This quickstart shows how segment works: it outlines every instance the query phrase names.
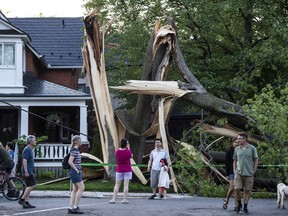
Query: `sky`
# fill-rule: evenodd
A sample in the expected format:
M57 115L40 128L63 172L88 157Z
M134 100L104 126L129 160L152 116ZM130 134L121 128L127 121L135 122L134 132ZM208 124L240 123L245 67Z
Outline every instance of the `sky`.
M48 17L75 17L84 16L85 9L82 6L86 0L0 0L0 9L5 16L10 18L15 17L37 17L41 16Z

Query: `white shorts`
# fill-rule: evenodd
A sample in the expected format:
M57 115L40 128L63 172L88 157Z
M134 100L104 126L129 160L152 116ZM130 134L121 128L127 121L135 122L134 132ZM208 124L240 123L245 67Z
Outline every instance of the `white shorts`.
M116 180L120 180L118 181L123 180L131 180L132 178L132 172L116 172Z

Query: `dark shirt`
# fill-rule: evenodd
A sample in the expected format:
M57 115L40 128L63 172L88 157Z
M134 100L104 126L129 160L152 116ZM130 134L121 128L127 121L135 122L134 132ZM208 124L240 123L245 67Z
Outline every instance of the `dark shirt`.
M0 147L0 164L2 164L7 163L12 161L13 163L13 160L10 156L9 154L4 147Z
M30 176L31 175L35 175L34 160L34 156L33 149L27 145L24 149L22 153L23 159L26 159L27 163L27 170ZM24 167L22 170L22 171L24 175Z
M226 151L225 160L226 176L229 176L230 174L234 174L233 166L233 162L234 148L232 146Z

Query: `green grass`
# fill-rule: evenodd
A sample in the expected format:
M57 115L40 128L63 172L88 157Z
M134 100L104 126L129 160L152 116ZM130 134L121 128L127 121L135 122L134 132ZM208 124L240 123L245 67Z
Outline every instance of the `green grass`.
M108 192L112 192L114 187L114 182L110 181L102 180L90 180L85 182L85 191L93 191ZM63 181L47 185L39 186L37 184L36 190L53 190L57 191L62 190L69 190L70 188L70 182L69 180L65 180ZM135 182L130 182L129 187L129 192L146 192L151 193L151 189L150 187L146 185L142 185L141 183ZM37 183L39 184L47 181L42 180L38 180ZM123 182L119 190L122 191L123 189Z
M89 180L85 182L85 191L91 191L108 192L112 192L114 187L114 182L106 180ZM47 185L39 186L37 184L36 190L43 190L62 191L69 191L70 187L70 183L69 179L63 181ZM138 182L130 182L129 187L129 192L148 193L152 193L151 189L148 185L144 185ZM251 195L252 198L267 198L271 199L271 198L275 199L276 197L276 193L268 192L264 190L265 191L252 192ZM223 195L220 195L220 194L215 196L215 193L210 193L212 194L207 194L203 196L214 197L219 197L219 195L223 197L227 194ZM173 188L171 186L167 192L170 193L174 193ZM37 180L37 183L40 183L47 182L47 180ZM123 191L123 182L122 184L119 191Z

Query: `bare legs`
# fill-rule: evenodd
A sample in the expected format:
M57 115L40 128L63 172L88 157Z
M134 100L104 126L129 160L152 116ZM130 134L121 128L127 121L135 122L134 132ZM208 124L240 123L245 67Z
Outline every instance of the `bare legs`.
M123 196L123 202L129 202L127 201L129 186L129 180L124 180Z
M22 198L23 199L24 199L26 203L29 199L31 191L35 188L35 184L34 186L31 186L26 188Z
M117 195L119 191L120 185L121 187L121 182L123 181L119 180L116 180L113 192L113 196L111 200L108 202L113 203L115 203L116 199L117 199ZM124 180L123 196L123 203L128 203L127 196L128 198L129 182L131 180Z
M244 192L243 199L244 203L245 204L243 205L248 204L249 200L249 197L250 191L245 189Z
M164 198L162 199L166 199L166 197L167 193L166 188L164 188L160 187L159 190L158 198L160 199Z
M73 189L71 193L70 200L70 208L74 208L78 207L80 199L84 190L85 190L85 187L83 181L82 181L78 183L73 183Z
M119 189L121 185L121 181L120 180L116 180L113 192L113 196L111 202L110 200L111 204L113 201L115 203L117 196L117 195L119 191Z
M227 192L226 198L226 202L228 206L229 200L230 198L233 193L234 189L234 180L230 180L229 183L229 188ZM236 207L238 205L237 201L236 192L235 190L235 194L234 203Z

